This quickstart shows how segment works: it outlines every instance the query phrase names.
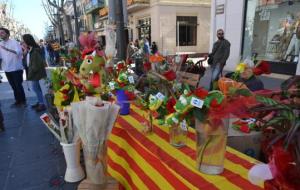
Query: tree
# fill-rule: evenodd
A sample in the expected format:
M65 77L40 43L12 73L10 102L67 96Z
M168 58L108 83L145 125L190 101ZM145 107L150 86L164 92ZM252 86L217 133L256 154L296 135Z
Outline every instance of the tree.
M57 8L50 5L48 1L49 0L42 0L42 4L47 16L49 19L54 28L53 29L54 31L56 27L58 30L60 39L64 42L64 36L62 23L60 21L60 15L56 13L58 13L58 12Z
M64 8L64 5L65 1L63 0L58 0L56 3L56 0L50 1L52 0L47 0L47 3L51 6L55 8L56 8L57 12L62 14L64 22L65 25L66 23L67 29L66 27L67 31L67 35L69 39L73 39L73 32L71 23L71 19L70 15L67 14ZM60 21L60 19L57 20ZM64 43L64 42L65 41L61 42Z

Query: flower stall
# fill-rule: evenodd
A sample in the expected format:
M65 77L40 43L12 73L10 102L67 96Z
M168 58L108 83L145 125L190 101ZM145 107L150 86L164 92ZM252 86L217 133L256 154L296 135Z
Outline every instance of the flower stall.
M40 117L61 143L64 151L67 164L65 180L69 182L81 181L86 176L84 182L90 184L89 188L99 189L104 188L107 183L109 175L119 182L120 189L260 189L271 187L284 184L282 189L292 186L287 182L295 182L293 187L299 187L294 177L298 171L298 142L295 137L299 137L298 133L299 119L299 109L292 106L291 99L299 101L299 85L294 83L287 83L281 95L288 98L288 102L278 95L271 98L251 92L245 83L237 78L245 68L242 64L231 79L223 77L219 79L214 90L209 91L197 85L206 70L200 62L195 64L184 57L164 57L158 54L150 56L144 59L142 76L135 74L130 62L120 61L113 65L109 64L104 54L95 50L95 43L93 33L81 35L80 41L85 47L80 57L76 52L66 56L66 67L53 70L51 74L51 91L49 109L49 113ZM274 138L265 140L266 145L271 144L271 149L263 149L268 156L269 163L267 168L270 174L267 178L259 177L255 164L262 163L227 146L228 128L232 127L243 132L266 128L268 126L280 131ZM84 151L85 174L79 163L80 148ZM198 75L189 84L190 74ZM278 160L286 160L287 165L278 164ZM233 118L239 118L230 126L229 120ZM286 178L286 172L293 174L290 178ZM257 68L255 72L260 73L265 72ZM254 167L250 173L248 178L248 171ZM276 112L270 108L277 108Z

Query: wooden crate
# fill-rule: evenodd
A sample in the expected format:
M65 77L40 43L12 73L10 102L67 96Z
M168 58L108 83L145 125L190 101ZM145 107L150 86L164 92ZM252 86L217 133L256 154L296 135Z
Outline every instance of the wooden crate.
M90 181L86 180L83 180L79 185L77 189L78 190L117 190L121 189L119 187L119 183L115 180L112 178L110 178L107 183L108 184L102 185L94 185L88 182Z
M199 74L195 74L182 71L178 71L177 74L178 79L179 77L179 81L180 81L194 87L197 87L200 79L200 75Z

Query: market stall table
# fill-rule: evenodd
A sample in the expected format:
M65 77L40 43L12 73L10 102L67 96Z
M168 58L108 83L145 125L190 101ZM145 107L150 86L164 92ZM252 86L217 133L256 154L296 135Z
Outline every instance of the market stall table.
M232 190L239 189L249 189L254 190L259 189L263 189L263 185L258 186L251 184L248 178L248 170L258 161L247 156L231 148L227 147L225 162L224 171L221 175L207 175L199 172L196 168L195 133L194 129L189 129L187 141L187 146L180 148L176 148L169 144L169 135L167 127L159 126L154 122L154 126L153 133L145 135L142 131L144 122L146 122L146 113L135 106L131 105L131 110L130 115L124 116L119 116L110 136L108 143L108 173L120 183L120 185L126 189L131 189L144 190L148 189L152 190L161 189L167 190L176 189L180 190L203 189L207 190L222 189L228 189Z

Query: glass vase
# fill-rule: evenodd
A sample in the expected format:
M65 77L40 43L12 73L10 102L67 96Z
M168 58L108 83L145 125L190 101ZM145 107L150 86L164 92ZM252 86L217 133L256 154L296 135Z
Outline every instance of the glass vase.
M196 153L197 151L196 159L197 169L201 172L207 174L216 175L222 173L224 169L224 160L226 148L228 131L229 121L228 119L224 119L220 120L214 120L213 122L209 121L201 122L196 119Z
M169 127L169 136L170 144L174 146L180 148L178 147L182 147L186 145L187 135L187 133L188 131L180 126L181 125L174 125Z

